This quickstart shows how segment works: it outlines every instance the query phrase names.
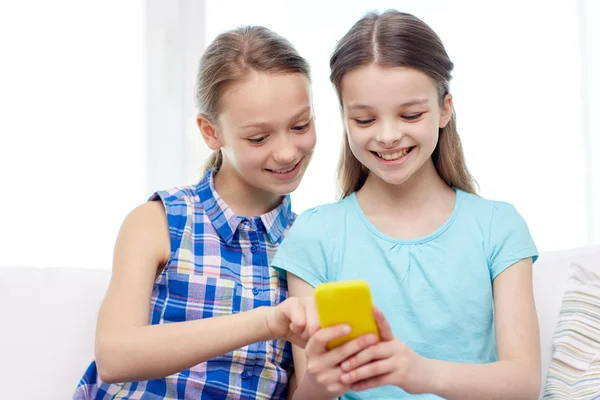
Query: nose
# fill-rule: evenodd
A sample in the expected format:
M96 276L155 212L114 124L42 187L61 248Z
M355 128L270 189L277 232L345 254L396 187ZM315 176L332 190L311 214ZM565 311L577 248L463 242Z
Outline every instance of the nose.
M400 142L403 135L400 130L398 126L391 122L386 122L388 123L381 124L380 128L377 132L375 138L378 143L385 147L392 147Z
M298 149L293 139L289 134L284 134L280 139L276 145L276 149L273 155L274 160L278 163L283 165L291 163L297 159Z

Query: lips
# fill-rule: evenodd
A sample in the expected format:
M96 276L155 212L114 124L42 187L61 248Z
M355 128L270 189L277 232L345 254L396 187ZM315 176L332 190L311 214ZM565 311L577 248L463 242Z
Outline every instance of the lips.
M302 158L293 165L288 165L275 169L265 169L265 171L269 173L275 179L282 182L286 182L291 181L297 178L301 172L304 158Z
M415 146L412 146L397 150L387 151L371 151L380 158L387 161L394 161L399 160L406 156L413 150Z
M298 163L286 168L279 169L273 170L275 169L269 169L267 170L274 173L283 174L287 173L291 171L296 167Z

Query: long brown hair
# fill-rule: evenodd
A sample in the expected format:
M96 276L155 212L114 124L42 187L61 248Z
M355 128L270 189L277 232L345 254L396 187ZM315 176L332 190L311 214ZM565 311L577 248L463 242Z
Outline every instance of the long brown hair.
M428 75L434 82L438 90L440 105L449 91L449 83L453 66L439 37L428 25L413 15L392 10L382 14L370 13L358 21L354 25L338 43L330 60L330 79L336 90L342 106L341 82L344 75L350 71L374 62L385 67L396 67L401 66L414 68ZM474 179L467 169L461 142L456 127L456 117L453 109L451 119L445 127L440 129L438 143L432 155L432 159L439 176L451 187L456 187L470 193L476 192ZM364 186L369 171L354 157L349 145L347 133L344 131L343 146L338 165L338 179L343 199Z
M225 89L234 82L242 80L247 76L250 71L281 73L303 73L310 81L310 70L308 62L301 57L290 42L269 29L259 26L246 26L219 34L206 49L200 61L197 73L195 92L196 107L199 114L203 114L211 123L216 124L221 106L221 99ZM221 151L217 150L210 156L205 165L205 171L212 168L220 168L222 161Z

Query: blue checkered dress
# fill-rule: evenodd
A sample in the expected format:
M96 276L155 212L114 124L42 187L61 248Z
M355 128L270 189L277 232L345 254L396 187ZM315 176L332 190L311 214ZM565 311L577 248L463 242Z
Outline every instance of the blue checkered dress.
M157 192L149 200L162 201L167 213L171 242L171 255L166 267L154 284L149 319L151 324L177 322L230 314L280 303L288 295L286 278L268 265L272 257L295 217L291 210L290 199L286 196L281 205L271 212L257 217L247 218L236 216L215 191L213 183L213 171L208 171L198 185ZM292 367L291 344L281 341L267 341L253 344L200 364L188 370L160 379L141 382L110 384L101 382L93 361L78 385L74 399L280 399L286 398L288 377ZM206 340L206 346L219 338L198 338L199 343Z

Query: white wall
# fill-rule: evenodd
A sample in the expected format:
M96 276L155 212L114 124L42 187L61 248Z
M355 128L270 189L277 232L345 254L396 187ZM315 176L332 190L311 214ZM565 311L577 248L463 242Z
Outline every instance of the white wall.
M81 2L76 0L0 2L0 41L2 52L0 80L0 226L0 265L33 266L39 267L66 266L110 268L114 243L120 224L129 211L146 200L154 190L197 180L199 166L209 151L202 145L194 123L194 85L196 64L204 48L203 1L171 0Z
M580 14L582 22L581 28L582 46L582 54L585 61L582 66L583 79L582 84L583 114L583 131L585 140L586 158L586 165L587 200L586 209L588 216L588 240L592 243L600 243L600 119L600 72L600 26L600 2L593 0L580 0Z
M1 1L0 4L0 162L0 265L110 267L113 244L121 222L128 211L144 200L145 160L144 101L144 22L145 4L142 0L132 1L109 0L93 2L76 0L34 1Z
M149 0L146 4L146 90L147 159L146 164L147 176L145 189L148 196L158 189L166 188L196 181L200 173L199 169L209 152L203 142L195 124L194 86L197 65L205 45L204 37L205 25L204 2L184 0Z
M319 138L315 157L299 190L293 196L296 211L336 199L335 170L341 139L341 127L336 97L328 79L328 60L338 38L369 9L397 8L420 16L440 34L456 66L452 87L469 167L479 180L483 196L511 201L523 213L541 250L565 248L600 242L600 123L596 117L600 108L600 75L600 3L594 0L516 1L505 2L384 0L335 2L258 0L253 2L168 0L83 2L75 0L0 2L0 111L0 265L110 267L114 241L123 217L156 189L194 182L208 152L195 126L194 89L196 67L203 49L220 31L244 24L263 24L289 38L312 65L317 125Z

